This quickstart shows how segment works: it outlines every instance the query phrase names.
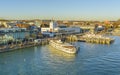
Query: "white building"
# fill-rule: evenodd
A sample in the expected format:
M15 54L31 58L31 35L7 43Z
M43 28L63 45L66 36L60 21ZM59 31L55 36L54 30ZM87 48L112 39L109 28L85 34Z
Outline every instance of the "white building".
M79 27L68 27L64 25L60 25L58 26L57 22L53 21L51 22L50 23L49 27L42 27L41 30L42 34L44 32L61 32L62 31L67 32L80 33L80 31L81 31Z
M81 31L82 30L78 27L68 27L64 25L60 25L58 26L57 22L53 21L51 21L49 27L43 27L41 28L41 32L44 34L53 35L53 33L57 33L67 34L80 33ZM55 35L56 34L54 34L54 35Z
M54 31L58 33L68 34L79 33L81 32L81 29L78 27L70 27L62 26L58 26L57 29L56 27Z
M57 28L58 25L57 22L53 21L51 21L49 27L42 27L41 30L42 34L44 32L54 32L54 29Z
M25 29L27 28L1 28L0 30L0 34L4 34L8 36L11 36L15 39L24 39L28 33L29 36L29 32Z

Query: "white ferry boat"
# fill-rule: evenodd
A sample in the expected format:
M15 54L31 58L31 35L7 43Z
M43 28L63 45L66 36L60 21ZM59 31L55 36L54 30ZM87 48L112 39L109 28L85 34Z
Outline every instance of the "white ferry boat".
M60 40L50 40L49 44L53 47L57 49L67 53L74 54L77 52L77 48L75 46L68 43L64 43Z

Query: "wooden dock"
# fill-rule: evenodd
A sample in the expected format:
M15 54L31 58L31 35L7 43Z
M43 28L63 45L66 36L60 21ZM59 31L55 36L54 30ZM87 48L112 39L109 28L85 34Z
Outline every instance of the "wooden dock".
M92 36L93 37L89 36L90 37L86 36L82 36L70 35L72 36L68 36L67 39L68 41L72 41L85 42L90 43L103 44L110 44L115 41L114 40L114 39L106 37Z
M114 42L114 40L110 38L93 38L83 37L79 37L78 41L81 41L91 43L104 44L112 44L110 43Z

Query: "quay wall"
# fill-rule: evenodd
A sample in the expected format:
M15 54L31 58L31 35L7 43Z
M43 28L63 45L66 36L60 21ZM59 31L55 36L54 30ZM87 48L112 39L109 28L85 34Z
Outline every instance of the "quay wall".
M16 50L24 48L36 46L47 45L49 43L49 39L42 39L41 41L37 43L31 42L23 43L19 44L15 44L14 46L14 44L8 45L4 45L0 47L0 53L5 52Z

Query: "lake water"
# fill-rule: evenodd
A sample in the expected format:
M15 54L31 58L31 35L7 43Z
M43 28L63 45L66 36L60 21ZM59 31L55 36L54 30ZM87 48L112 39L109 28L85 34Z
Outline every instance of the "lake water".
M87 43L81 42L76 43L80 48L79 52L75 55L66 54L66 53L59 51L58 51L51 47L47 45L45 46L39 46L22 49L21 49L14 51L2 53L0 53L0 75L120 75L120 37L117 37L117 36L113 38L115 38L115 42L114 43L110 45L94 44Z

